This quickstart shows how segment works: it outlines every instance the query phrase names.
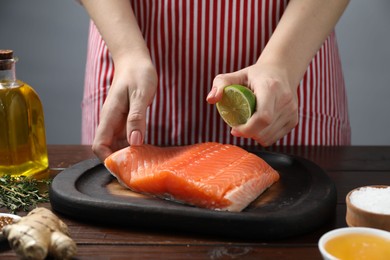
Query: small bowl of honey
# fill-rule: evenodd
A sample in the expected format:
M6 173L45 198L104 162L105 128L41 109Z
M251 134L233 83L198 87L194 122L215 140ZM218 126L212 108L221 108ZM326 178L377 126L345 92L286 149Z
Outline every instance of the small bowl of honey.
M332 260L363 259L390 259L390 232L379 229L363 227L346 227L329 231L322 236L319 241L318 244L319 249L324 260Z
M347 194L346 199L347 210L346 211L346 221L349 227L368 227L380 229L387 231L390 231L390 186L380 185L374 185L372 186L366 186L354 189Z

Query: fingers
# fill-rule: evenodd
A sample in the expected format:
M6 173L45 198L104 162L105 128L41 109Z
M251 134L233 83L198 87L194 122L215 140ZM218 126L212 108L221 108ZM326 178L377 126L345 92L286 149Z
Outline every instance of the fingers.
M281 118L280 118L272 125L271 126L264 129L258 133L253 137L254 140L263 146L266 147L271 145L280 139L288 133L297 125L298 121L298 114L296 113L290 113L292 114L285 113L287 114L282 114Z
M110 155L114 152L127 146L128 146L127 140L126 139L122 139L120 140L116 140L116 145L112 146L105 145L97 140L96 142L95 140L93 146L92 144L92 149L96 156L102 161L103 161Z
M230 131L233 136L248 138L252 138L262 146L266 147L271 145L280 139L288 133L297 125L298 121L298 114L288 110L288 113L281 113L279 118L275 119L271 122L267 122L268 119L264 120L258 119L254 119L246 124L241 126L235 127ZM264 127L259 127L260 124ZM255 127L252 125L256 125Z
M147 108L150 104L150 99L147 94L141 92L141 93L134 92L129 94L130 106L126 124L128 143L131 145L138 146L143 144L143 139L146 127L146 112Z
M274 80L267 80L262 82L261 86L254 86L257 100L257 104L256 111L246 124L232 128L231 134L238 137L252 138L253 139L263 146L270 146L291 131L298 123L298 104L296 96L289 89L284 87L282 83Z
M92 149L96 156L102 161L104 161L109 155L113 153L113 151L107 146L106 146L99 144L94 145L93 144Z
M144 136L146 128L146 112L148 107L152 102L153 98L154 98L157 86L157 75L154 70L151 70L146 73L138 83L138 88L130 89L128 94L129 102L129 108L126 125L126 129L128 144L138 146L143 144Z
M213 104L217 103L221 99L223 94L223 90L226 86L235 84L246 85L247 85L247 76L246 69L244 69L239 71L231 73L221 74L217 75L214 79L212 88L209 93L206 99L208 103Z
M121 90L118 85L116 90L112 89L107 98L102 108L101 114L101 118L95 137L92 148L96 155L102 160L103 160L113 152L129 145L143 145L143 138L146 126L146 110L155 94L152 88L132 88L126 87Z
M116 150L121 148L125 146L125 143L127 143L124 129L125 125L127 113L128 104L127 99L123 95L117 94L117 90L115 91L111 91L102 107L100 115L100 121L96 131L95 137L93 142L92 149L97 156L102 160L103 160L109 155Z
M268 83L261 82L258 86L255 86L256 104L256 108L255 112L246 124L234 127L232 130L232 135L237 136L256 139L260 132L266 129L274 127L279 120L281 113L277 108L277 91L275 88L270 82Z
M107 98L104 103L100 115L100 121L95 136L92 148L96 155L103 160L113 152L129 145L142 145L146 126L146 110L153 100L157 87L158 75L150 59L129 60L123 58L116 68L115 73Z

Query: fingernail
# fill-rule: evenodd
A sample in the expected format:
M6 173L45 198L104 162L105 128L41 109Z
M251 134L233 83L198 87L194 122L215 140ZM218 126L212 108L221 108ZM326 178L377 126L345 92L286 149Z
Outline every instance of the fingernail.
M241 137L241 136L240 132L233 128L232 130L231 128L231 135L235 136L236 137Z
M217 91L216 87L213 87L210 91L207 97L207 99L215 97L216 91Z
M142 145L142 137L140 131L136 130L131 133L130 140L130 145L138 146Z

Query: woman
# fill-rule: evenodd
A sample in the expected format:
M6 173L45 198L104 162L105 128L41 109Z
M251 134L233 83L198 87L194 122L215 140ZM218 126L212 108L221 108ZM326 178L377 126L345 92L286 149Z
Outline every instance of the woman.
M144 142L157 145L181 145L209 141L238 144L283 145L344 145L350 143L350 130L345 89L335 36L333 29L348 4L347 0L314 1L310 0L270 1L242 0L198 0L119 0L115 1L93 0L81 0L92 19L90 32L85 91L83 103L83 143L93 143L93 150L102 160L115 150L128 145L140 145ZM230 84L242 84L252 89L256 96L257 102L256 112L247 123L230 129L220 118L213 105L222 98L223 88Z

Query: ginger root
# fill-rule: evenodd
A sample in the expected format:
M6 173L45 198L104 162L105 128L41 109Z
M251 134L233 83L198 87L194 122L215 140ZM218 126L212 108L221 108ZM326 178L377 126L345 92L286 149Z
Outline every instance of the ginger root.
M57 259L70 259L76 254L77 248L75 242L70 238L68 228L65 223L60 220L54 213L47 209L39 207L31 211L27 216L23 217L14 224L8 225L3 228L3 235L7 238L12 249L23 259L44 259L49 255Z

